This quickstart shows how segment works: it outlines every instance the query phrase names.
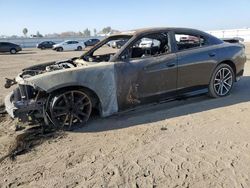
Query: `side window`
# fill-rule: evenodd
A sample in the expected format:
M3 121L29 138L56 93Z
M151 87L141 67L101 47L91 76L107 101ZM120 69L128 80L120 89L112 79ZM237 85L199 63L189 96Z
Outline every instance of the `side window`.
M175 34L175 38L177 45L179 51L180 51L188 49L196 48L201 47L207 45L207 43L204 37L203 36L195 35L184 34L178 33L179 34Z
M134 59L137 58L141 58L165 54L170 52L168 37L168 33L164 32L162 33L158 33L147 35L141 38L134 43L130 49L130 58Z

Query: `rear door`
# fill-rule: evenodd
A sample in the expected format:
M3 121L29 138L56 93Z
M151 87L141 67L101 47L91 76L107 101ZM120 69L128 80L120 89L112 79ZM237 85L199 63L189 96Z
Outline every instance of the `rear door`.
M4 46L2 42L0 42L0 52L3 52L4 47L3 49Z
M64 45L64 47L63 47L65 51L73 50L72 43L72 41L67 41Z
M10 47L9 43L3 42L1 43L0 44L0 52L9 52L10 51Z
M186 91L194 89L200 89L204 88L208 85L212 71L217 61L217 57L216 50L214 46L210 45L208 39L204 36L199 35L186 32L176 32L175 35L176 46L177 50L176 54L178 59L178 72L177 89L180 91Z
M79 42L77 41L72 41L72 50L76 50L79 45Z
M44 42L44 44L45 48L49 48L50 47L49 44L50 46L49 42Z

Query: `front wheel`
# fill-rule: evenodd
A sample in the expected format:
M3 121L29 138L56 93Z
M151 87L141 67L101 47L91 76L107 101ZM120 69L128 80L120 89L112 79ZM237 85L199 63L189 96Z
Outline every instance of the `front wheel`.
M52 123L58 128L64 129L66 130L70 130L75 127L84 125L88 120L91 114L92 110L92 104L91 99L87 93L83 91L79 90L73 90L69 91L66 91L62 93L53 95L53 96L50 101L50 109L49 109L51 117Z
M17 52L18 51L14 48L10 49L10 51L11 54L16 54Z
M235 74L231 66L230 66L226 64L220 64L215 70L211 78L209 85L209 96L213 97L214 98L222 97L226 96L230 94L234 83L235 78Z

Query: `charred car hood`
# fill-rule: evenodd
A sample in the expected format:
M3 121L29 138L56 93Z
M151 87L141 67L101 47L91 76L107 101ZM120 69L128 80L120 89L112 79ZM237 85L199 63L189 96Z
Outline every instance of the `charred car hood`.
M48 92L55 89L57 87L61 87L73 85L79 86L82 83L86 84L89 78L93 80L92 76L85 76L90 74L93 75L100 75L104 69L109 69L113 72L113 62L102 62L98 63L94 62L87 62L80 59L72 59L68 60L55 62L50 62L38 65L33 66L23 69L23 72L18 75L15 79L17 83L25 85L30 85L34 87Z

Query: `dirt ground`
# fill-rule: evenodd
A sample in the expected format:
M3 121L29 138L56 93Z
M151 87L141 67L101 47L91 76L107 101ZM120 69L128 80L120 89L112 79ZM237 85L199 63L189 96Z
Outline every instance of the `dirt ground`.
M148 106L143 109L107 118L94 118L82 129L50 136L52 138L42 138L38 135L32 135L41 141L27 153L18 156L13 160L7 158L0 163L0 187L122 187L138 187L142 188L153 187L238 187L245 188L250 187L250 53L250 43L245 47L248 58L245 68L245 74L241 81L235 84L234 90L230 96L219 99L210 99L206 95L184 100ZM0 54L0 100L10 91L3 88L4 77L12 78L26 66L48 61L78 56L83 52L65 52L59 53L48 50L44 51L29 49L16 55ZM23 131L14 131L15 125L20 125L16 120L12 120L6 116L0 116L0 157L6 155L8 151L13 145L15 138Z

